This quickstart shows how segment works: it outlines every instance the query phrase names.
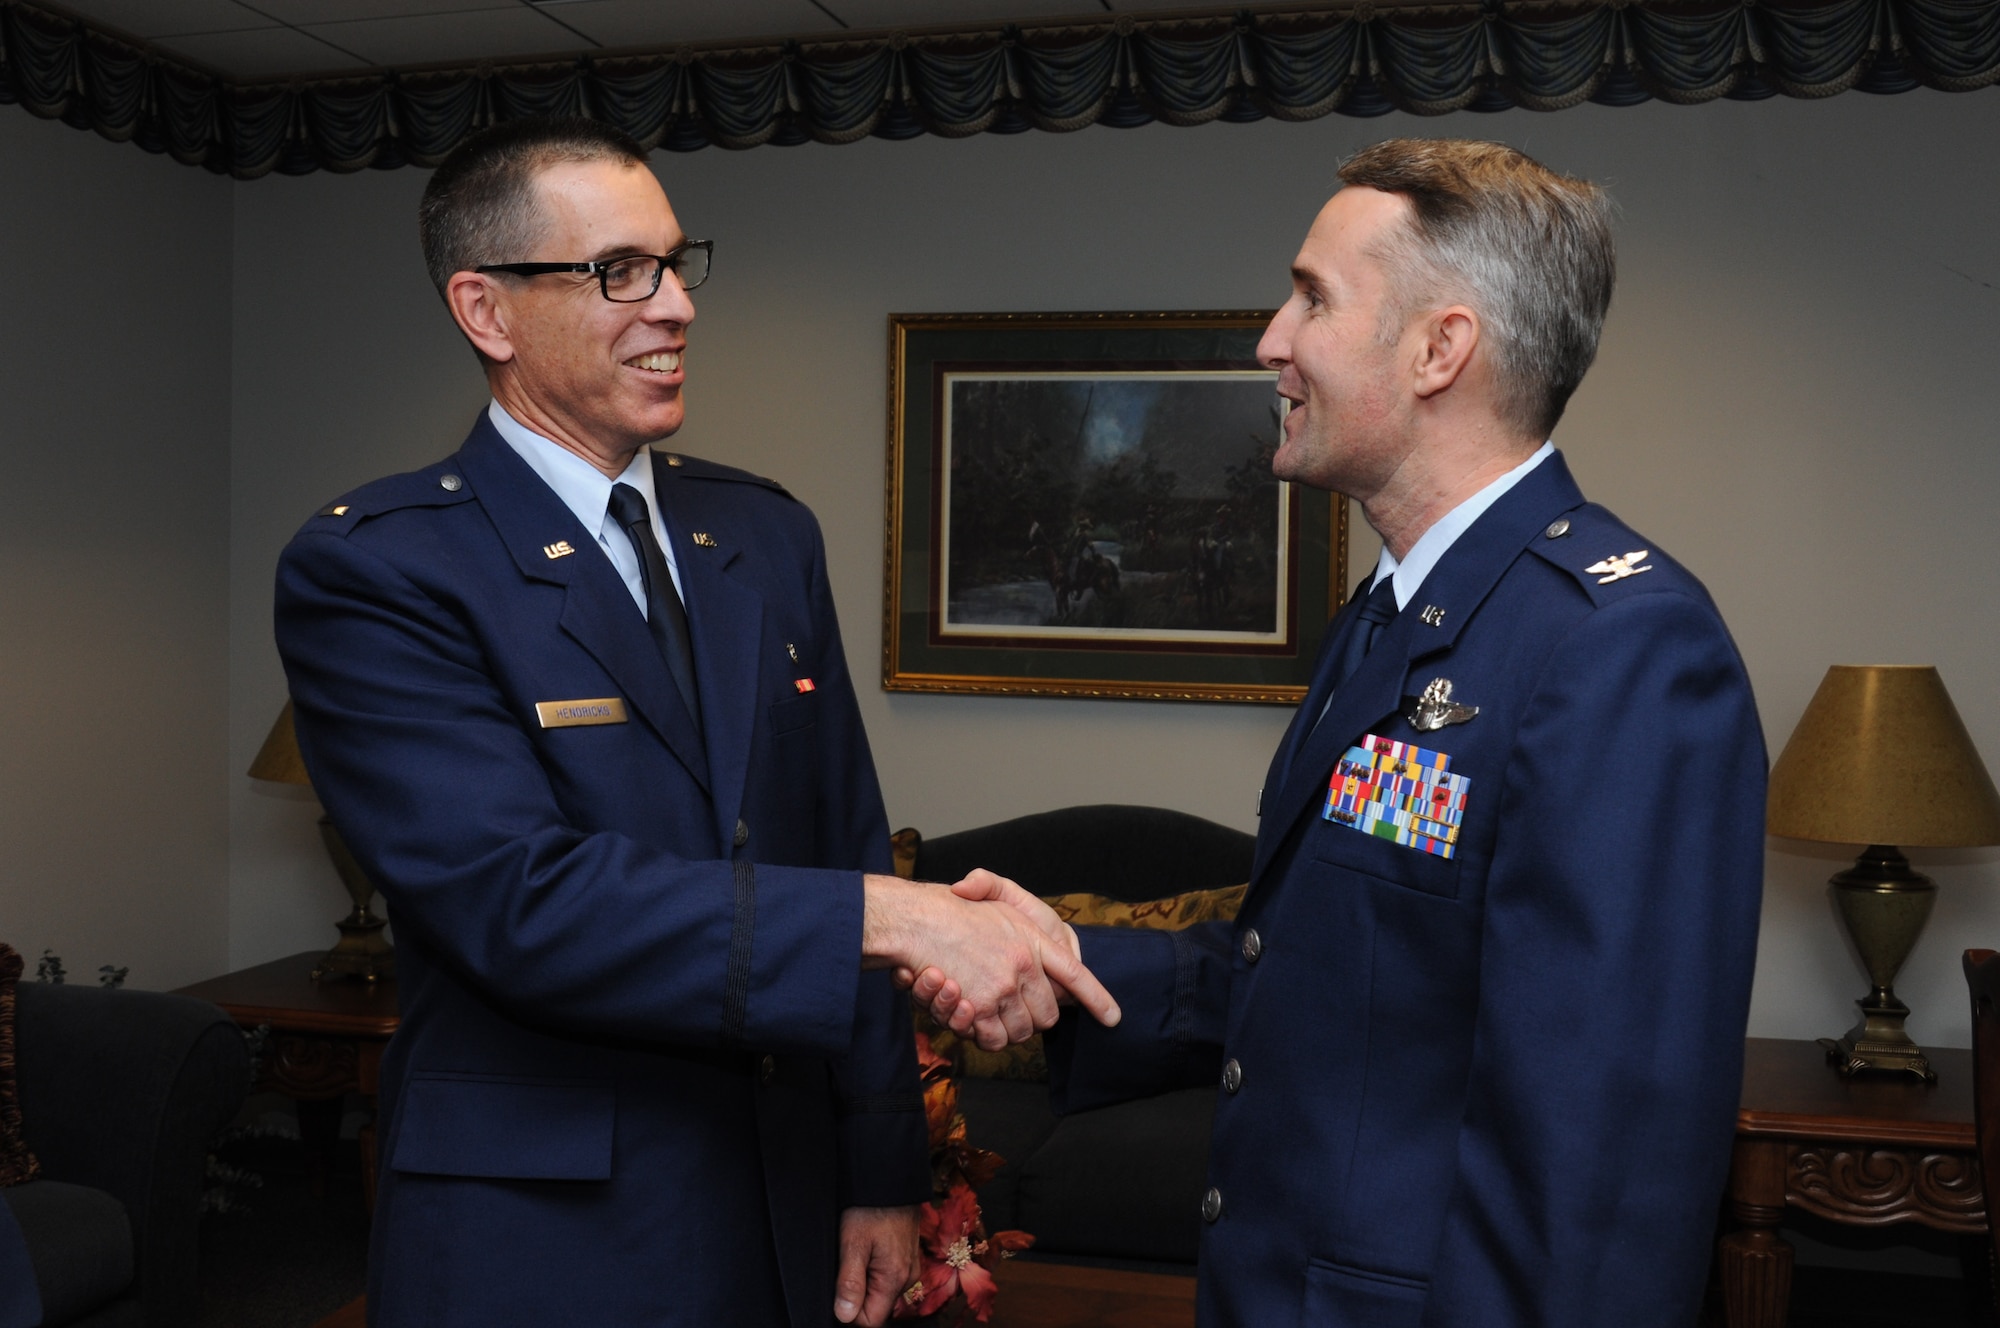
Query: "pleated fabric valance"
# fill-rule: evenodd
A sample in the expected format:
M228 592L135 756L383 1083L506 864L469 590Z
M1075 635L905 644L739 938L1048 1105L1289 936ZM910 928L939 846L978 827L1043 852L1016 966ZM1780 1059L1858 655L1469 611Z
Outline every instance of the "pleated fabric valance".
M0 3L0 101L235 177L434 164L469 133L498 120L538 113L579 113L619 125L648 146L674 151L906 137L1235 121L1524 108L1553 111L1578 104L1829 96L1843 91L1976 90L2000 80L2000 0L1629 0L1378 6L1366 0L1323 13L1144 22L1121 16L1102 24L605 57L239 85L22 3Z

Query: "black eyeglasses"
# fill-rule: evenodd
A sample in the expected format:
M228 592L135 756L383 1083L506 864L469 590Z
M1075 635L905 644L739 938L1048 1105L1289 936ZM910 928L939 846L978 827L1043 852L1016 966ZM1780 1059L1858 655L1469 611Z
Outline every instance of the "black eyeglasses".
M692 239L677 246L665 255L633 255L614 259L582 262L543 262L481 265L473 270L478 273L506 273L523 277L560 273L587 273L597 276L605 300L622 303L647 301L657 292L664 272L671 268L684 292L699 287L709 275L713 241Z

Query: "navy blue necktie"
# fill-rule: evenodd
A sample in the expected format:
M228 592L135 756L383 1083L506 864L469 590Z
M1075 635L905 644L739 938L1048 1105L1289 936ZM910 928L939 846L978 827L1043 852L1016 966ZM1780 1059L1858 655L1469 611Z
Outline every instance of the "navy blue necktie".
M698 734L702 727L687 618L662 550L653 532L649 508L643 495L632 485L618 482L611 491L609 513L625 531L637 555L646 594L648 627L676 684Z
M1353 616L1344 625L1330 657L1326 690L1313 693L1322 698L1319 712L1300 733L1290 756L1294 758L1323 718L1340 686L1356 672L1385 627L1399 612L1394 591L1394 579L1392 575L1382 579L1362 602Z
M1338 654L1331 685L1334 690L1354 674L1371 649L1384 627L1396 617L1399 611L1394 592L1394 579L1393 575L1381 579L1361 605Z

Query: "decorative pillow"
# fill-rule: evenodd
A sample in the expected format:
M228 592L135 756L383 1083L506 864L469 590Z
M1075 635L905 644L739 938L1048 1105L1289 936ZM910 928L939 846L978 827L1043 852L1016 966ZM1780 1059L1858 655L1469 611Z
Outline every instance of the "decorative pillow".
M1086 892L1044 898L1060 918L1073 925L1100 925L1176 931L1199 922L1234 920L1247 890L1247 884L1188 892L1158 900L1130 903ZM929 1037L933 1051L952 1060L960 1073L972 1077L1046 1083L1050 1076L1041 1035L1001 1051L990 1052L934 1023L924 1010L915 1011L917 1029Z
M9 1186L33 1180L39 1174L39 1163L24 1142L16 1079L15 1022L16 985L24 970L22 957L8 945L0 942L0 1186Z

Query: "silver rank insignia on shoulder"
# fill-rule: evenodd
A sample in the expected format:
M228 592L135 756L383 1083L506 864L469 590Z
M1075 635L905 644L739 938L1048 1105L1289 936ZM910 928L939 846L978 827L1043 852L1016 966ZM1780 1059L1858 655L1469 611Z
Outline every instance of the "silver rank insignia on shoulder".
M1649 550L1638 550L1624 555L1608 557L1585 568L1585 574L1599 574L1599 584L1607 584L1652 570L1651 565L1637 566L1649 556Z
M559 541L542 547L547 559L554 560L571 555L576 550L566 541Z
M1478 715L1479 707L1452 702L1453 684L1448 678L1439 677L1433 679L1425 688L1408 715L1409 721L1418 732L1434 732L1450 725L1466 722Z
M718 547L713 537L704 532L693 532L691 536L692 541L696 546L708 548Z

